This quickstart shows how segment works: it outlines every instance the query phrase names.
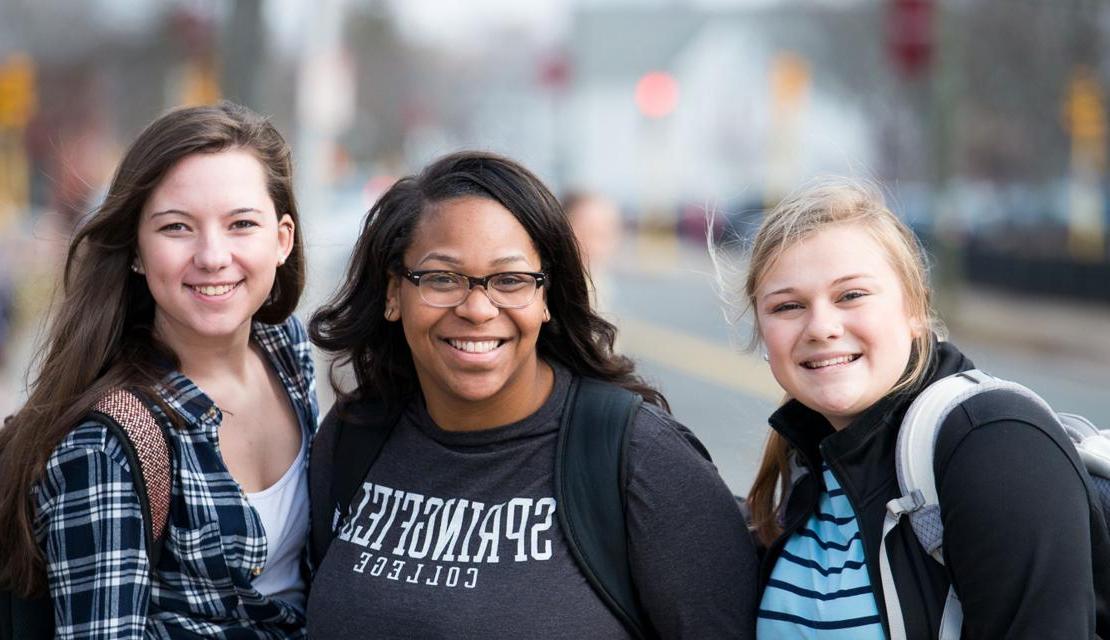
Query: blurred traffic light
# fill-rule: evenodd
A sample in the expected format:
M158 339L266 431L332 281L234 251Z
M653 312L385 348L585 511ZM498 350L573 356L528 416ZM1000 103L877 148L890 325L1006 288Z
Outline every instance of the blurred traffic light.
M646 117L656 119L665 117L673 112L677 106L679 95L678 83L673 76L665 72L653 71L643 75L637 83L635 91L635 103L642 114Z
M887 43L889 53L896 68L906 77L916 77L926 69L931 61L934 47L934 0L890 0L887 12Z

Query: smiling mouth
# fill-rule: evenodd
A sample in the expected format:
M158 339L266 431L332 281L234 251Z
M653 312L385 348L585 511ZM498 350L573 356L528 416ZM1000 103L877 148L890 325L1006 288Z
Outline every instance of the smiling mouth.
M188 287L198 293L207 296L221 296L231 291L239 286L243 281L231 284L215 285L185 285Z
M860 358L862 354L851 354L822 360L812 360L803 362L802 366L808 369L814 370L851 363Z
M468 353L473 353L478 354L491 352L506 341L497 339L491 340L475 341L465 340L447 339L446 342L456 349Z

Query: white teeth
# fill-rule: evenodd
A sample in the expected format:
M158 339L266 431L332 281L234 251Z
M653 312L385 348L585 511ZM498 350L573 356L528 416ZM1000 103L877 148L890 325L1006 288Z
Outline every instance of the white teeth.
M468 353L486 353L491 351L498 347L499 341L495 340L485 341L465 341L452 339L447 341L455 348Z
M238 284L225 284L227 285L209 286L192 286L193 289L204 295L211 296L217 296L225 294L235 288Z
M817 361L808 361L803 364L808 368L813 369L823 368L834 365L843 364L850 362L856 359L857 355L847 355L829 359Z

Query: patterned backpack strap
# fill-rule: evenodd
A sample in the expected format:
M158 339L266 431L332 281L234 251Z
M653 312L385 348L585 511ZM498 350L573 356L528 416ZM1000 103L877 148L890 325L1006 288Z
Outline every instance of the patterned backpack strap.
M141 481L144 489L140 494L147 501L153 542L162 539L168 519L172 485L172 464L166 434L146 404L134 393L121 389L114 389L108 393L94 406L94 410L110 418L122 428L138 461Z

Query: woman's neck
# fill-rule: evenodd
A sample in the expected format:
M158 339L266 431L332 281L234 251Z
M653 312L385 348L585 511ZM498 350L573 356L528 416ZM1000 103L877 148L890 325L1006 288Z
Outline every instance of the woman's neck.
M242 328L232 334L219 336L200 336L177 331L170 323L160 322L156 317L154 327L154 335L175 354L180 364L180 371L192 380L218 378L233 378L244 379L248 374L253 357L250 341L250 323L245 323Z
M550 365L537 358L536 366L527 371L521 379L511 382L491 397L481 401L471 401L459 398L422 386L428 413L439 427L448 431L475 431L499 427L519 421L536 412L550 396L554 386L554 372Z

